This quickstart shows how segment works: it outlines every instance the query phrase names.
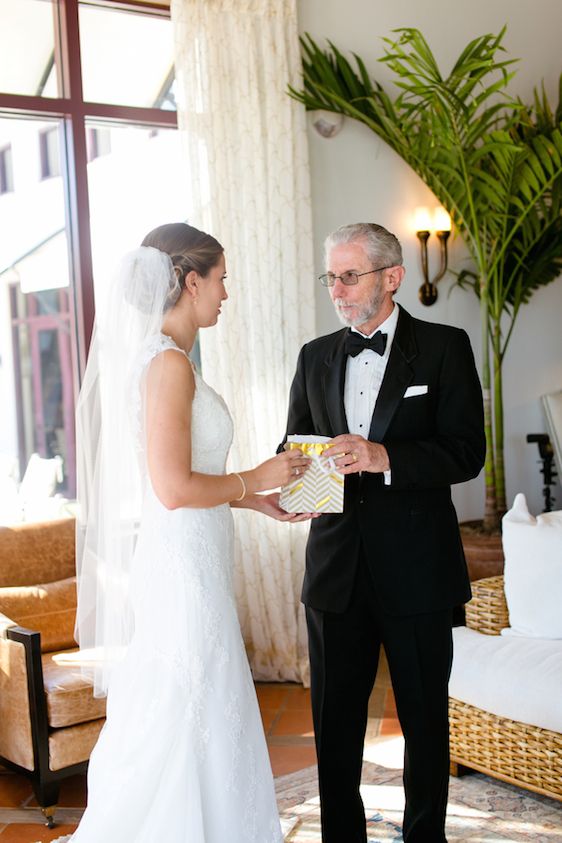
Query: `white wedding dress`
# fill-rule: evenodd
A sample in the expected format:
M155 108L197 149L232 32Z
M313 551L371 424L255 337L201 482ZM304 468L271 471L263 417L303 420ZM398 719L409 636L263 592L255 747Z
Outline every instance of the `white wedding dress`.
M237 617L232 585L233 523L229 504L207 509L181 508L170 512L158 501L147 479L140 529L131 573L131 594L136 628L125 658L113 673L108 692L107 720L91 758L88 776L88 806L71 843L279 843L283 840L277 811L271 769L256 696ZM224 401L195 373L196 385L192 411L192 469L201 473L223 474L232 436L232 422ZM140 370L161 350L179 348L161 333L149 342Z

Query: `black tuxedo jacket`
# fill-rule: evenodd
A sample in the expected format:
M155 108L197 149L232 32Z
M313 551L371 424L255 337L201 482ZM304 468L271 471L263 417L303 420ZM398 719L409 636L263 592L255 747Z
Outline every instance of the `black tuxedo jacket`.
M384 486L384 474L355 474L345 477L344 514L325 514L311 522L302 599L306 605L322 611L343 612L350 600L361 544L364 549L383 607L392 614L411 614L434 611L459 605L470 599L470 585L449 486L476 477L483 465L485 453L482 392L468 338L464 330L414 319L401 307L385 374L373 414L368 439L385 444L390 459L391 484ZM287 434L316 434L331 437L348 432L343 400L343 392L347 358L344 352L345 329L309 342L301 350L290 395ZM409 386L427 386L426 393L404 396Z

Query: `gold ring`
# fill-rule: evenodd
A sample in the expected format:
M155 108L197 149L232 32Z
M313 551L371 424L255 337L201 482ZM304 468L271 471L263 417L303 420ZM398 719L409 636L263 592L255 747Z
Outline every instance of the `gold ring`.
M357 454L354 452L352 455L354 464L356 461L357 463L358 458Z

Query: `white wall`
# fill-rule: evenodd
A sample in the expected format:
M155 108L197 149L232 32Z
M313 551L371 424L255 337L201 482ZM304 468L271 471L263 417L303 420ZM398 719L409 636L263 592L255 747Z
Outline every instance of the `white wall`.
M562 28L562 3L558 0L477 0L462 4L435 0L393 0L389 3L372 0L299 0L299 31L309 33L318 43L329 38L340 50L360 54L372 74L389 89L390 72L377 60L383 53L382 37L390 37L393 29L405 26L419 28L427 39L443 71L447 72L470 39L489 32L498 33L504 23L509 24L504 43L510 57L522 59L510 89L527 100L543 78L552 103L557 103L557 85L562 66L560 35ZM412 227L412 211L418 205L436 204L432 194L406 164L367 128L347 118L339 135L329 140L322 139L309 125L315 250L318 273L322 270L322 243L326 234L341 224L359 221L376 221L394 232L402 242L407 274L397 299L416 317L461 326L469 332L478 364L481 358L477 297L457 289L447 296L453 280L449 277L440 282L438 301L430 309L419 304L417 291L422 281L418 245ZM542 478L539 473L537 446L525 443L526 433L546 430L539 400L541 394L562 388L562 278L538 292L520 313L504 368L506 427L506 465L508 505L518 491L525 491L532 512L542 511ZM481 517L483 509L483 482L482 477L454 489L454 497L460 519ZM322 334L340 328L326 290L317 288L317 333ZM463 245L458 241L451 245L449 266L457 269L465 265ZM562 488L555 487L556 508L562 508ZM430 261L438 257L430 241Z

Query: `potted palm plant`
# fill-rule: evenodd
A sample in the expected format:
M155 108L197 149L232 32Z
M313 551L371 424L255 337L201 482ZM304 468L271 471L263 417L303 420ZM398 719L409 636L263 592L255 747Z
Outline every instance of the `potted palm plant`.
M308 35L301 40L303 51L303 90L289 89L289 94L312 110L332 111L361 121L385 141L419 174L451 216L457 234L464 240L471 259L471 268L458 273L458 285L472 289L480 301L482 348L482 373L487 449L485 469L486 496L482 526L485 533L497 533L506 508L502 366L519 310L538 288L555 280L562 273L562 76L559 105L553 111L543 90L536 92L531 106L507 94L514 61L507 58L502 44L505 28L497 35L485 35L472 40L462 52L448 76L443 75L423 35L417 29L397 29L395 39L385 38L384 61L394 74L399 93L393 98L368 73L362 59L354 54L353 64L331 43L324 51Z

